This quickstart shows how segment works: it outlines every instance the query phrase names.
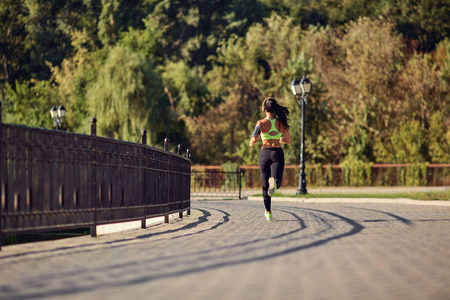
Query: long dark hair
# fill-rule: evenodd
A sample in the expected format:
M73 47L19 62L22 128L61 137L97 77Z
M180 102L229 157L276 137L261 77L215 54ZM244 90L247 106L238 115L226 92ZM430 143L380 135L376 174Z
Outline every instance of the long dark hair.
M277 119L280 120L283 125L287 130L291 127L288 125L288 117L290 113L288 108L283 106L279 105L275 99L270 97L271 98L266 98L263 103L263 110L274 114Z

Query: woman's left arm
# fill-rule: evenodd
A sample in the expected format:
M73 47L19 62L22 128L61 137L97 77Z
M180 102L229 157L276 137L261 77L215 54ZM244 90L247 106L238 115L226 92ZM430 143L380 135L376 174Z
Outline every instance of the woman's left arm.
M288 144L292 141L291 140L289 129L285 128L283 132L282 131L283 135L280 139L280 143L287 144Z
M252 147L259 139L261 133L260 126L260 121L258 121L255 127L254 133L253 133L251 138L250 141L250 147Z

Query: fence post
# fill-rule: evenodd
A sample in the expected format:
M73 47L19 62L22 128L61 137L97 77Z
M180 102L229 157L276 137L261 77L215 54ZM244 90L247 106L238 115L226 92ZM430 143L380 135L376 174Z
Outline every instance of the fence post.
M146 171L144 167L143 169L143 173L144 171L143 178L143 193L144 203L146 199L146 187L147 183L146 178ZM144 145L148 144L147 143L147 131L143 129L142 134L141 143ZM141 221L141 228L144 229L146 228L146 222L147 212L147 208L143 208L145 209L145 215Z
M191 155L190 153L190 149L187 149L186 152L186 156L189 160ZM189 190L189 194L190 194L191 184L191 176L190 174L189 180L189 184L188 186ZM189 209L187 211L187 215L191 215L190 207L189 205ZM191 174L191 169L190 172Z
M169 151L169 139L167 138L165 138L164 143L164 151Z
M141 137L142 144L147 145L147 132L148 131L144 130L142 132L142 139Z
M3 161L1 153L2 131L2 103L0 100L0 197L1 197L3 190ZM0 199L0 251L2 248L2 240L3 236L2 232L3 228L2 223L3 222L2 217L2 204Z
M97 207L96 194L97 196L96 189L97 186L96 181L97 183L96 172L95 160L94 158L94 162L91 166L92 170L91 171L92 189L91 193L92 199L92 207L94 215L93 225L90 229L91 237L96 237L97 235L96 229L97 223ZM91 121L91 136L95 137L97 135L96 124L97 121L96 118L92 118ZM95 158L96 151L95 147L93 153L93 154Z
M96 118L92 118L91 121L91 136L95 136L97 135L96 124L97 121Z
M183 195L183 191L182 178L183 175L180 176L181 180L179 184L180 184L181 191L180 195L181 193L181 199L183 198L182 195ZM180 204L181 210L179 212L179 218L183 219L183 210L182 212L183 203ZM182 156L182 146L180 143L178 146L178 155ZM182 171L181 169L180 171Z
M168 215L170 201L169 196L169 174L170 173L166 172L167 180L166 179L166 184L167 194L166 192L168 206L167 207L167 213L164 217L164 223L169 223L169 213ZM164 149L165 151L169 151L169 138L165 138L164 143ZM169 159L168 157L167 170L168 172L169 166Z
M241 194L242 188L241 190L242 177L241 168L239 165L237 172L238 170L238 176L239 192L239 200L243 199L242 198Z

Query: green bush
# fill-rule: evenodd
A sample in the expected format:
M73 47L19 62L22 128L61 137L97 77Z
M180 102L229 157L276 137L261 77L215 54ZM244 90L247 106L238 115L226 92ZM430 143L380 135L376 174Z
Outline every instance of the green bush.
M343 181L345 185L350 186L367 186L372 184L371 176L372 172L371 170L373 163L371 162L367 163L360 160L356 160L346 159L341 165L343 177Z

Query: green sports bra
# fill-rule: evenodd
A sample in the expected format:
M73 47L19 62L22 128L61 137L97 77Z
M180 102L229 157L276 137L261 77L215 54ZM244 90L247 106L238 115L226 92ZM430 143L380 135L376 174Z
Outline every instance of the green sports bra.
M279 139L282 137L282 133L276 128L276 120L278 119L273 119L265 118L270 121L271 125L271 126L268 132L266 133L262 133L261 136L263 140L274 139Z

